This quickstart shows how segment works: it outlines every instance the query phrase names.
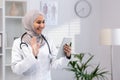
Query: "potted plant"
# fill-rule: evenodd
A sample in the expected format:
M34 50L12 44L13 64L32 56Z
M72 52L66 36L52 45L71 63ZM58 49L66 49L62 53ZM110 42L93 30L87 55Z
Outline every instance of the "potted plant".
M94 65L91 65L90 62L93 58L94 56L90 54L87 58L87 60L85 60L85 53L81 53L77 54L73 54L74 58L73 60L70 60L66 69L70 71L74 72L74 73L76 80L94 80L92 79L97 78L99 80L104 80L108 78L105 76L105 75L109 72L103 69L101 69L99 63L98 65L94 67Z

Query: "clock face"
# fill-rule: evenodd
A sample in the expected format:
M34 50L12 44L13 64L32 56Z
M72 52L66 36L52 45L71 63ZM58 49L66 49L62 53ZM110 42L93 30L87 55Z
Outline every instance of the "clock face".
M89 16L91 12L91 6L89 2L85 0L79 0L75 5L75 12L80 18L84 18Z

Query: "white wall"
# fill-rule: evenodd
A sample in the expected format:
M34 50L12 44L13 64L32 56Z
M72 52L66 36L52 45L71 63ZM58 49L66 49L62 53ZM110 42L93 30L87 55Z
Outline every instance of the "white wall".
M76 46L75 48L77 52L89 52L95 55L95 59L94 62L96 63L100 63L102 66L103 67L108 70L110 71L111 69L110 56L109 52L110 54L110 47L107 47L100 44L100 33L103 19L102 16L103 18L102 13L102 4L101 0L87 0L91 2L92 6L92 12L90 16L88 18L84 19L80 19L81 24L79 25L81 25L80 28L80 33L81 31L80 35L76 35ZM107 75L108 77L109 80L111 75Z
M102 18L102 24L103 26L101 27L107 27L116 28L120 28L120 21L119 23L120 19L120 4L119 6L120 0L103 0L102 3L102 7L101 5L102 9L102 15L103 13ZM109 3L109 4L108 5L108 3Z
M105 8L101 6L106 6L107 2L111 0L102 0L106 2L101 2L101 0L87 0L91 3L92 7L92 11L90 16L84 19L81 19L77 17L74 11L74 4L79 0L50 0L53 1L57 1L58 3L58 11L59 9L58 16L58 25L52 26L48 25L47 27L46 25L46 31L50 37L54 39L56 44L58 45L60 44L59 42L63 40L61 39L65 36L70 36L74 38L73 41L73 48L75 51L76 52L89 52L95 55L95 60L92 62L99 63L108 70L110 70L110 48L105 46L100 45L99 41L100 41L99 37L100 31L102 27L111 21L107 22L105 22L111 19L106 16L110 15L110 16L112 15L108 14L110 10L107 9L110 7L110 4ZM73 80L73 74L66 71L60 70L55 70L52 72L53 80ZM30 3L29 8L30 9L39 9L39 1L41 0L29 0ZM111 5L113 5L112 2L112 0L111 1ZM110 75L108 77L110 80ZM119 79L114 79L117 80ZM116 23L115 21L114 23ZM107 10L109 11L106 11Z
M100 27L105 28L120 28L120 3L119 5L120 1L120 0L102 0L102 7L101 5L102 9L102 26ZM119 55L120 51L120 46L113 46L113 77L114 79L112 80L119 80L120 78L120 62L119 64L120 58L119 59L120 55L120 53ZM105 48L108 49L110 52L110 47L109 46Z

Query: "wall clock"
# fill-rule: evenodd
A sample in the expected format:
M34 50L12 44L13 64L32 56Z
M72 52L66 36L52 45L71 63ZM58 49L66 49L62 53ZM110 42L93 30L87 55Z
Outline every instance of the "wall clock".
M91 12L92 8L91 4L86 0L81 0L77 1L77 2L74 7L75 12L77 16L81 18L85 18L89 16Z

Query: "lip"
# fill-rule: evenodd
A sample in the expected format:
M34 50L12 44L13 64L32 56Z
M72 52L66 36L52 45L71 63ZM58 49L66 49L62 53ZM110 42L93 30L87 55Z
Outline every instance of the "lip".
M43 30L41 28L37 28L37 30Z
M39 27L35 29L40 30L44 29L44 27L43 27Z

